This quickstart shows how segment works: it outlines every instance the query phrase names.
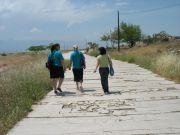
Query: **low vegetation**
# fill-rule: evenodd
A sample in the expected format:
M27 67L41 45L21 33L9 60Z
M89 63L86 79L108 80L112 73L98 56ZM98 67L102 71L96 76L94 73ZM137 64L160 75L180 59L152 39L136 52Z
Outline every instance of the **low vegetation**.
M0 68L7 67L22 63L29 61L35 60L39 58L40 55L37 55L33 53L17 53L15 54L11 54L1 55L0 58Z
M8 69L3 72L0 72L0 126L0 135L5 135L9 129L13 127L16 123L24 117L31 111L32 111L31 106L39 100L43 98L51 89L51 83L49 77L48 69L45 68L46 57L44 57L45 55L35 54L39 56L34 56L32 57L37 59L29 59L29 57L28 56L25 63L25 57L23 57L23 61L21 61L21 57L19 58L20 62L16 60L16 65L11 65ZM69 61L65 59L65 64L68 69L69 66ZM15 56L19 55L22 56L22 54L16 54ZM10 56L6 56L10 58L7 59L11 59Z
M117 60L125 61L130 63L134 63L142 67L150 70L162 76L180 83L180 53L180 42L173 42L169 43L170 42L166 43L156 44L148 46L136 47L128 49L126 48L122 48L120 52L119 52L115 50L109 50L108 52L111 56L113 58ZM93 51L91 50L88 54L92 56L96 56L98 55L98 51Z
M20 64L12 67L6 71L1 73L0 74L0 127L0 134L3 135L19 120L27 115L27 113L31 111L31 105L37 101L43 98L51 88L50 81L48 75L47 68L46 70L44 65L45 61L46 60L42 58L36 61L34 61L28 62L24 64Z

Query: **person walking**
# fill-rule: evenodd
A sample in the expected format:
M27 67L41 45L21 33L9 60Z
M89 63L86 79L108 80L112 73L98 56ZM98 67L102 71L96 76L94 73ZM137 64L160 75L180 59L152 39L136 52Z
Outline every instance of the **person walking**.
M64 78L65 67L64 64L64 58L61 52L60 51L60 44L57 43L57 44L52 45L51 50L51 52L48 56L48 66L50 74L50 78L52 79L52 83L53 89L55 94L58 95L62 93L61 86L63 82Z
M82 93L83 89L83 85L82 87L83 81L83 69L87 68L86 67L85 58L83 54L83 53L78 50L78 45L74 45L73 47L73 51L70 56L70 71L71 69L71 65L72 67L73 74L74 76L74 80L76 83L77 90L76 93L78 94Z
M108 77L110 72L109 68L109 66L112 71L111 73L112 73L111 75L113 75L113 73L114 72L112 67L113 67L111 58L110 57L106 52L106 49L104 47L100 47L99 50L100 55L97 58L97 63L95 68L94 73L97 72L98 67L99 67L99 71L101 79L101 84L105 95L110 94L109 89L108 81Z

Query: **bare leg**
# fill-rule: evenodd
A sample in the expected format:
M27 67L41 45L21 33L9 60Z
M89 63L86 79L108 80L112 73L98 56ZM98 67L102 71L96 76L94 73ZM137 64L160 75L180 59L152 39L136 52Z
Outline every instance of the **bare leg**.
M56 90L57 83L57 79L52 79L52 82L53 90Z
M61 87L64 80L64 78L60 78L58 84L58 88L62 88Z
M77 90L79 90L79 84L80 83L76 82Z
M83 86L82 85L83 81L81 81L80 84L80 90L83 91Z

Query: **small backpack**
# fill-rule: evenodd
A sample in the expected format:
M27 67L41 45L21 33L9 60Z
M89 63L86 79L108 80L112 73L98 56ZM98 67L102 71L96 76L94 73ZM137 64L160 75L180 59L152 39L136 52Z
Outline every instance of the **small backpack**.
M81 56L80 63L81 67L85 69L86 67L85 60L83 55L80 51L80 58Z
M55 56L51 54L51 55L50 59L49 57L46 63L45 64L46 68L50 69L54 64L54 62L52 58L52 56Z

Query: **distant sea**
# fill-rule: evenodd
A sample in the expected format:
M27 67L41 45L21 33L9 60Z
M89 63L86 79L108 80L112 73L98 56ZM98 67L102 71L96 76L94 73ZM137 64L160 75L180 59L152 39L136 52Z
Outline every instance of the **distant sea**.
M75 44L79 44L80 48L86 48L87 44L87 42L85 41L68 41L52 40L0 40L0 53L10 53L23 52L27 50L30 46L43 45L47 45L51 43L60 43L61 45L61 49L64 50L68 50L73 48L71 47Z

